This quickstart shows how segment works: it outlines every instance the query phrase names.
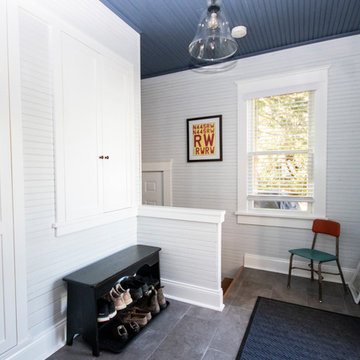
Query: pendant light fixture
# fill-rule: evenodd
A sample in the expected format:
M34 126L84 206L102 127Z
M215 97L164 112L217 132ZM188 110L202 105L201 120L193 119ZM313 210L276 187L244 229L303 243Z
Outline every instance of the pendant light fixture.
M195 36L189 46L189 54L196 59L204 61L217 61L225 59L232 56L236 52L238 47L236 42L231 35L229 24L222 9L221 11L219 0L209 0L207 9L203 13L200 19Z

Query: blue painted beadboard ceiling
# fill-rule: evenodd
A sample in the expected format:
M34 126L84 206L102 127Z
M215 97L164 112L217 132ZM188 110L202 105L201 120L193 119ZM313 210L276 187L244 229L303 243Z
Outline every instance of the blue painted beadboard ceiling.
M360 0L223 0L222 5L226 12L231 27L238 25L246 25L249 33L245 38L237 39L239 48L232 59L254 55L283 48L344 36L360 34ZM136 30L141 33L141 70L143 78L150 77L191 68L194 64L188 52L188 46L194 36L198 22L202 12L206 8L207 0L100 0L107 6Z

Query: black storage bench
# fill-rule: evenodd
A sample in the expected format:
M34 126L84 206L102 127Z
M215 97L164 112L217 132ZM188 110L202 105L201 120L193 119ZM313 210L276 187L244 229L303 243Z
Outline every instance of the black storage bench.
M72 345L74 336L80 334L92 346L93 356L99 356L100 352L99 339L99 326L97 322L97 301L112 289L117 280L125 276L133 275L140 267L147 264L151 269L151 276L159 281L157 286L160 286L159 257L160 248L156 247L141 245L136 245L123 250L85 267L66 276L63 280L67 282L68 295L67 302L67 337L66 341L67 345Z

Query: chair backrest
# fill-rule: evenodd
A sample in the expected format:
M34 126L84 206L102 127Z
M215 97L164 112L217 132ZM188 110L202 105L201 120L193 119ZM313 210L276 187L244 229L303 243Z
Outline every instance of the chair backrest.
M314 232L314 236L312 245L312 249L314 249L316 244L317 234L320 233L330 235L336 237L336 242L335 249L337 258L339 255L339 245L340 227L340 223L334 221L326 220L314 219L313 224L312 231Z
M331 235L337 237L341 236L340 235L340 223L334 221L326 220L314 219L313 224L312 231L315 233L319 233Z

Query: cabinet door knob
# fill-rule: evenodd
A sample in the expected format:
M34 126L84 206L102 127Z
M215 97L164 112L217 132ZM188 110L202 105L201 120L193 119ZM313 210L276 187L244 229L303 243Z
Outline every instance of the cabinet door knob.
M106 156L103 158L108 159L109 159L109 156Z
M99 159L104 159L104 156L99 156Z

